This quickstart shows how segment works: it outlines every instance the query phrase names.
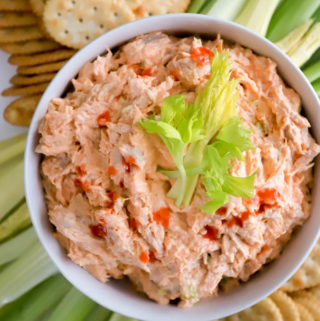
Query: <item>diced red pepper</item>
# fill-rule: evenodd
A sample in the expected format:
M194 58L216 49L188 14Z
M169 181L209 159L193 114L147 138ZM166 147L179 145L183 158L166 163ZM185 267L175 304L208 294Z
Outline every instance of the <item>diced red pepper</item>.
M231 219L227 220L222 220L222 223L227 225L228 228L230 228L235 225L240 226L238 227L243 227L243 222L241 218L239 217L232 217Z
M216 228L212 226L207 225L204 227L206 231L206 234L203 235L204 238L207 238L212 241L216 241L218 237L218 229L216 229Z
M91 231L92 234L96 237L101 238L105 238L107 235L107 230L102 224L98 224L96 225L89 225L89 227Z
M86 175L87 173L85 166L85 165L82 164L82 165L76 167L76 169L79 175Z
M111 122L111 116L109 111L105 111L105 112L99 115L97 119L98 126L101 128L102 127L106 127L108 122Z
M109 166L108 168L108 172L109 176L113 176L117 175L117 171L115 167L113 166Z
M107 215L111 215L115 213L114 209L112 208L106 208L105 211L106 216Z
M87 193L91 192L91 188L90 183L86 180L85 179L82 183L82 189Z
M164 228L167 228L169 226L170 216L170 212L168 208L164 207L162 207L157 211L153 213L153 219L157 224L161 224Z
M279 192L276 189L272 188L266 188L266 189L258 191L257 195L258 195L261 201L261 203L265 204L274 205L276 204L278 199L280 196Z
M74 181L74 183L75 187L80 188L78 187L82 187L82 181L80 179L76 178Z
M133 167L136 166L136 161L134 157L130 155L125 159L123 157L122 162L125 167L125 171L129 173L130 173Z
M153 68L151 67L143 67L136 64L131 64L133 65L127 66L132 69L138 76L143 76L141 77L148 76L153 76L154 74Z
M211 59L214 57L214 53L209 48L205 47L201 46L203 47L199 47L193 48L190 52L190 57L192 61L199 65L204 65L210 63Z
M144 251L140 253L139 258L140 261L145 264L149 262L149 256L147 252L145 251Z
M151 251L153 250L149 251L149 262L152 263L156 262L157 261L156 254L157 254L156 250Z
M219 208L216 212L217 215L221 215L222 216L226 214L227 210L227 208L226 207L223 207Z

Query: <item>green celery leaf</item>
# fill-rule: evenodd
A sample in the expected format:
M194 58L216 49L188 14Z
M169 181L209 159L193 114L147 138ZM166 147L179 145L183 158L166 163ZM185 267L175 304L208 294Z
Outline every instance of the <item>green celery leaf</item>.
M229 175L225 176L224 182L223 185L223 190L229 194L233 195L237 197L248 198L252 198L254 195L254 184L256 175L255 171L253 174L247 177L237 177Z
M219 152L220 156L224 158L227 161L232 160L230 159L236 158L239 160L244 161L244 158L240 149L236 146L234 144L223 141L216 139L211 145Z

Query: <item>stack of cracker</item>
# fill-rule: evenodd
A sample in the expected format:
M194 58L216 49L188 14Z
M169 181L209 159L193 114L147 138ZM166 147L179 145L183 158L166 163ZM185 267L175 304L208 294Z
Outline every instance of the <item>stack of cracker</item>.
M0 0L0 48L10 54L9 63L17 66L17 74L9 80L13 86L1 92L3 96L20 96L5 109L4 117L10 124L26 126L29 125L34 110L42 94L55 74L76 51L66 47L49 38L47 34L42 30L39 16L37 14L41 15L43 11L43 0L32 0L30 4L28 0Z
M267 298L250 308L224 319L220 319L219 321L320 321L320 239L306 260L301 267L285 285Z

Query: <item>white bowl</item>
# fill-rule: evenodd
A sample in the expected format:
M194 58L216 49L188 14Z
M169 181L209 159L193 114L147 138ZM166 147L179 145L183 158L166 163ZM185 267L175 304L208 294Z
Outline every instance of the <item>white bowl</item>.
M309 253L316 240L319 233L320 217L317 212L320 207L319 175L318 165L315 171L315 185L313 189L313 203L311 216L301 229L297 232L279 257L275 261L252 278L246 283L228 292L217 297L203 300L190 309L181 309L171 305L159 305L134 291L127 281L118 281L112 280L104 284L98 281L92 276L69 259L62 248L52 235L52 228L48 219L39 172L40 155L34 152L38 139L37 131L39 122L46 112L48 104L51 98L58 97L63 93L69 82L78 72L85 63L94 59L100 54L104 53L106 48L113 48L141 34L159 30L175 34L199 34L209 36L214 36L219 33L222 37L252 49L256 52L269 57L277 62L279 71L288 84L297 91L302 99L304 111L312 125L312 132L317 141L320 142L320 106L316 95L303 73L272 43L255 33L234 23L216 19L207 16L191 14L169 14L171 15L156 16L136 21L117 28L103 35L78 52L60 71L48 87L39 103L31 124L27 141L25 155L25 183L26 197L32 221L39 238L46 251L63 275L76 287L86 295L104 307L128 316L142 320L164 321L175 320L191 321L212 320L230 315L251 306L270 294L286 281L297 269Z

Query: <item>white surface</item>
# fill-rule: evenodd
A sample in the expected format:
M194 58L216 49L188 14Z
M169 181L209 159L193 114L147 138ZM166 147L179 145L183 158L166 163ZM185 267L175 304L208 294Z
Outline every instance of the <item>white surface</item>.
M256 303L274 291L293 274L309 253L319 233L320 217L316 210L320 208L319 171L316 170L315 186L313 190L313 204L311 216L298 233L292 239L279 258L254 277L244 284L216 298L203 300L191 309L180 309L172 305L164 306L159 305L134 292L127 282L111 281L105 284L101 283L69 259L62 248L52 235L52 230L48 220L39 173L39 156L33 151L38 140L37 129L39 121L46 111L48 103L51 98L60 96L70 79L75 76L82 65L104 51L106 47L114 47L142 33L159 30L175 33L184 32L214 35L219 32L222 37L237 42L273 59L278 63L281 74L287 81L301 96L306 113L312 125L313 133L317 141L320 142L320 107L316 94L300 70L292 64L288 58L275 46L258 35L233 23L215 19L206 16L187 14L157 16L136 21L118 28L102 36L80 51L66 64L49 86L41 100L30 127L25 156L25 185L27 202L36 231L45 249L66 278L80 290L101 305L113 310L140 320L169 321L200 321L217 319L237 312Z
M0 121L0 141L2 140L18 134L24 131L26 131L26 127L21 127L13 126L7 123L3 118L3 112L6 107L9 103L18 97L4 97L0 94L0 114L1 112ZM9 81L10 79L15 73L16 68L7 62L9 55L4 52L0 50L0 93L5 89L12 86Z

